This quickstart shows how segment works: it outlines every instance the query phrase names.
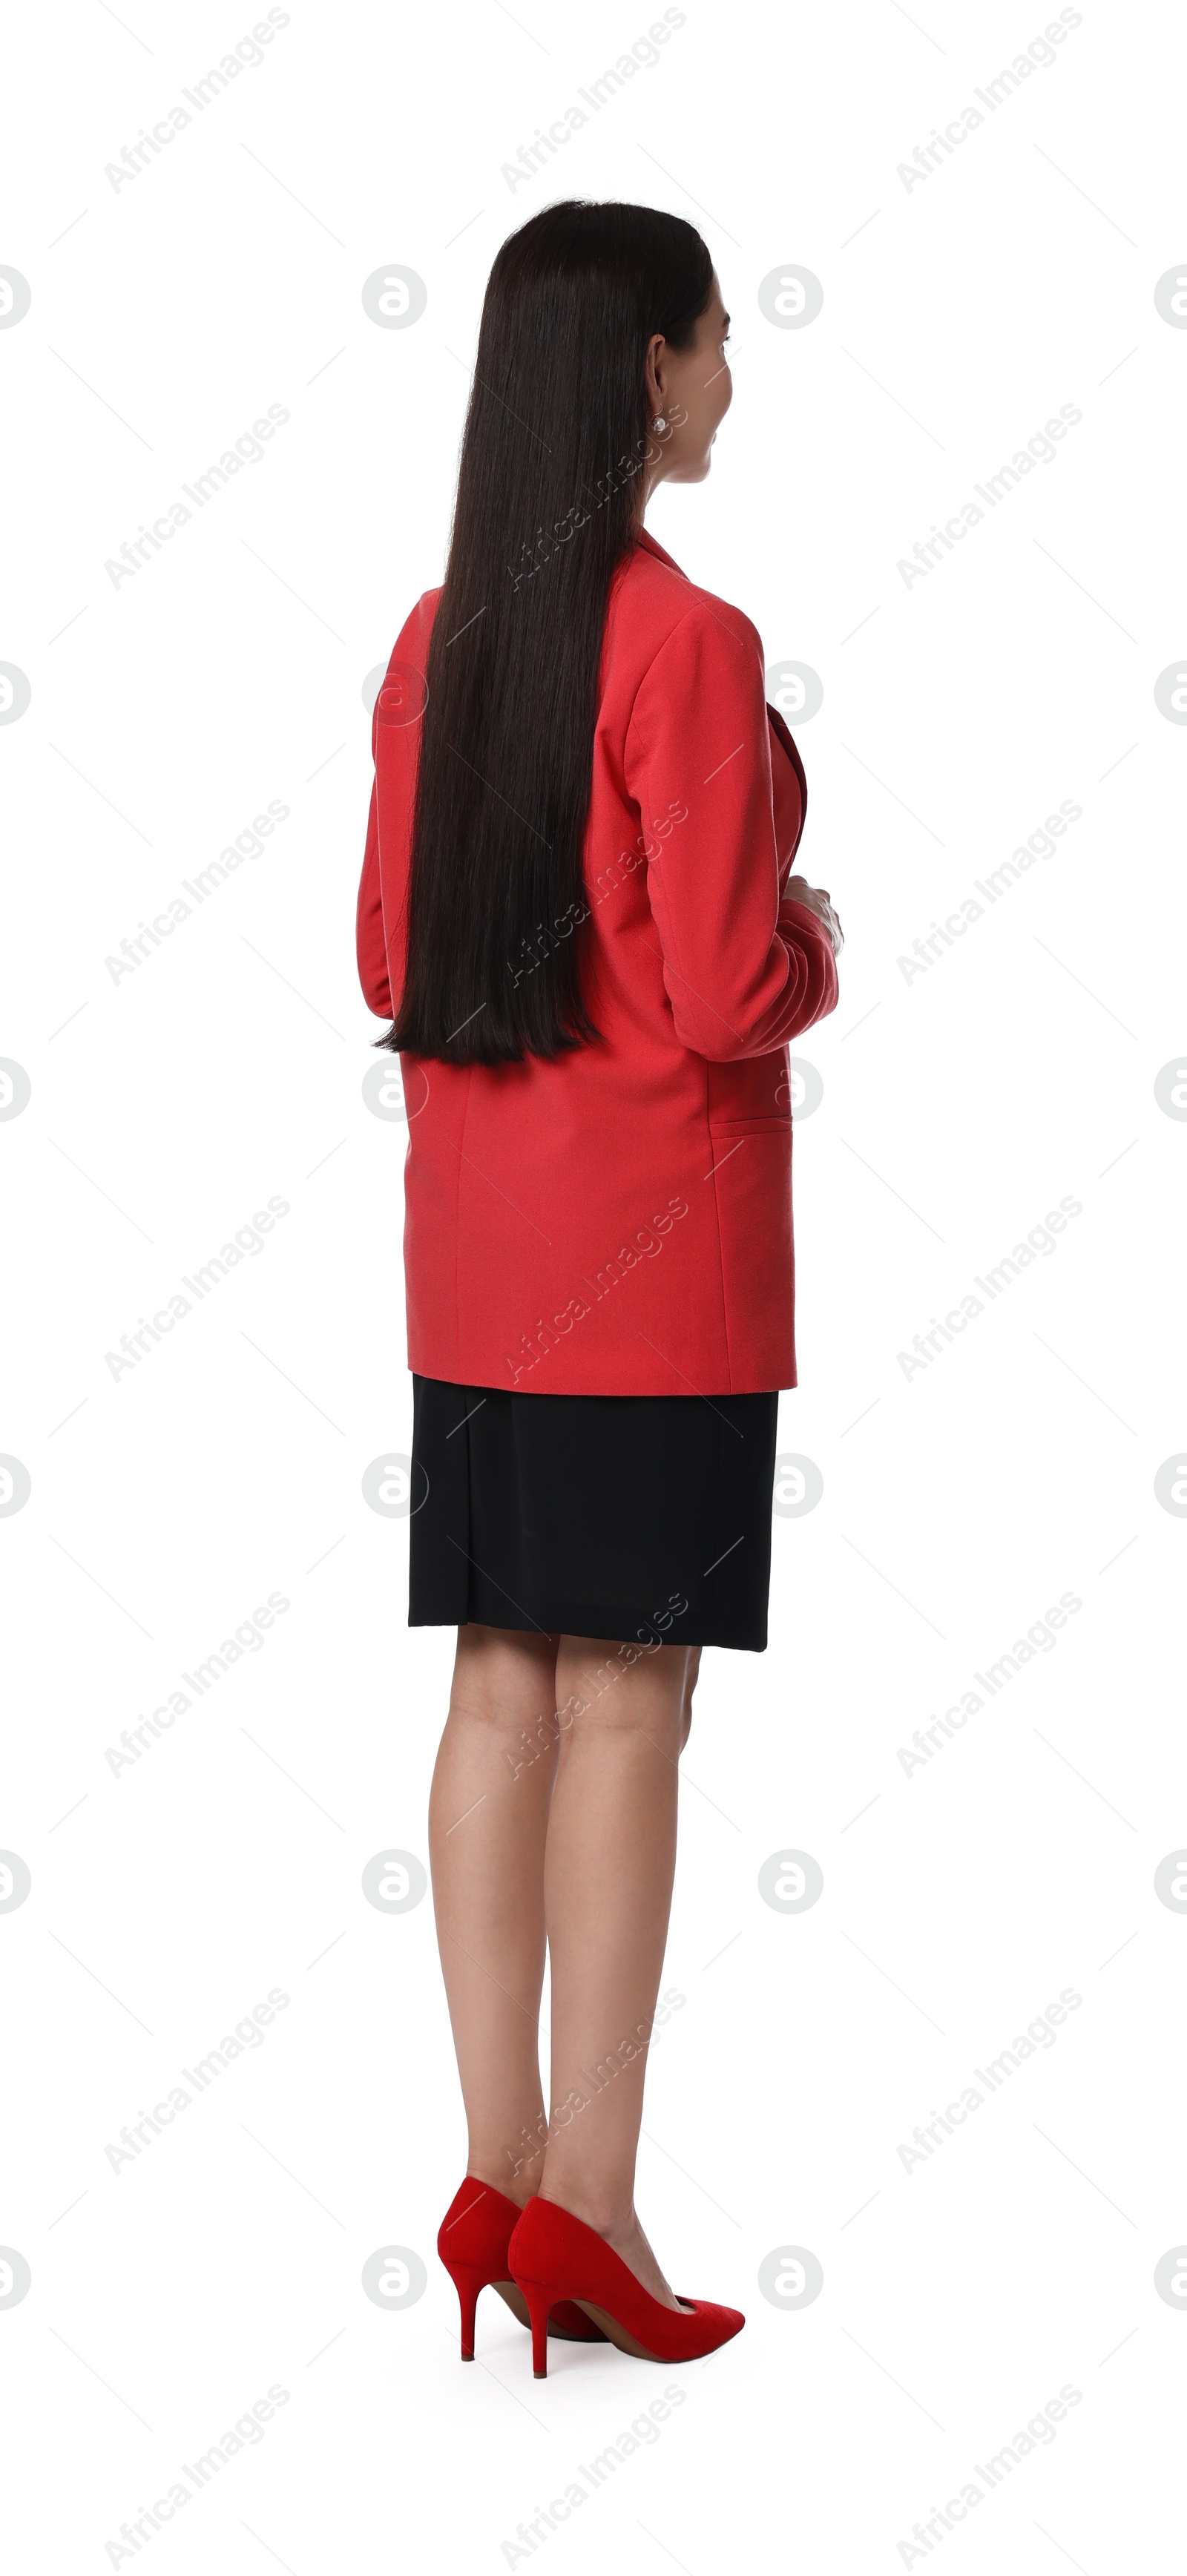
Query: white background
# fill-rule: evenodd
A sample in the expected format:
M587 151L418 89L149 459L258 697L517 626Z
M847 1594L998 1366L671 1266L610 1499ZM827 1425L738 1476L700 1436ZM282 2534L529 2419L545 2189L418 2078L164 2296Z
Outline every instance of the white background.
M1187 2234L1182 2155L1182 1915L1156 1897L1153 1872L1186 1828L1170 1630L1187 1531L1153 1486L1184 1432L1177 1196L1187 1133L1153 1091L1183 1040L1182 729L1157 709L1153 684L1183 649L1183 334L1155 310L1154 285L1181 258L1182 32L1167 10L1098 7L919 185L897 169L1043 29L1040 7L692 7L667 43L538 175L511 189L501 168L646 31L646 12L466 0L447 14L297 1L264 56L118 190L104 171L250 28L249 9L72 0L9 29L4 259L30 281L30 312L0 337L13 549L0 652L31 681L29 710L0 733L10 825L1 1051L30 1074L30 1105L0 1129L10 1230L2 1449L28 1467L31 1498L6 1520L8 1785L0 1838L32 1871L31 1894L0 1920L9 1995L2 2239L30 2265L29 2294L0 2312L14 2568L129 2566L104 2546L275 2383L289 2402L174 2520L135 2545L161 2571L526 2565L504 2546L670 2383L684 2402L565 2522L525 2545L555 2568L712 2571L743 2557L834 2572L922 2564L1101 2576L1166 2562L1187 2319L1155 2291L1154 2265ZM540 205L567 193L655 202L701 222L733 317L734 401L705 487L660 492L648 523L689 574L754 617L769 655L815 668L825 702L799 736L811 787L802 865L833 892L847 931L839 1012L804 1043L825 1095L796 1137L800 1377L780 1437L824 1474L816 1510L777 1521L768 1655L706 1654L689 1751L667 1981L687 1998L654 2052L637 2199L672 2281L747 2309L739 2340L681 2372L566 2345L534 2386L523 2333L488 2294L469 2371L434 2236L465 2155L429 1902L389 1917L362 1896L364 1864L388 1847L419 1853L452 1639L405 1628L407 1525L367 1509L364 1468L411 1439L400 1257L402 1130L363 1105L372 1023L355 983L352 919L371 775L363 684L441 563L481 296L496 245ZM263 2039L118 2172L103 2150L275 1986L291 1999ZM262 455L118 587L104 565L273 403L291 414ZM1083 819L940 959L908 983L897 959L1068 799ZM290 1204L266 1242L118 1381L104 1359L273 1195ZM266 846L118 983L104 961L274 799L291 813ZM118 1774L105 1755L275 1589L291 1604L264 1641ZM1082 1211L951 1346L908 1380L897 1357L1066 1196ZM1083 420L950 554L908 586L897 565L1066 404ZM896 2151L1067 1987L1082 1999L1058 2033L917 2167ZM910 1773L900 1751L1067 1591L1083 1606L977 1716ZM958 2526L900 2546L1067 2383L1080 2401ZM392 261L424 278L428 309L408 330L370 322L362 282ZM820 277L824 310L799 331L763 319L758 284L788 262ZM758 1869L784 1848L817 1858L824 1894L799 1917L762 1902ZM363 2295L363 2262L392 2244L421 2254L426 2292L390 2314ZM759 2263L797 2245L823 2265L821 2296L797 2312L762 2296Z

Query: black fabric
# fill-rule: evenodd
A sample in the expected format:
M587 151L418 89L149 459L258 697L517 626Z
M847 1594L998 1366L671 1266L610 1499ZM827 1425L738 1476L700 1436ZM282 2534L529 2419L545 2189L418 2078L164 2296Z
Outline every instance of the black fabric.
M415 1375L408 1625L480 1624L620 1640L639 1637L761 1651L766 1647L778 1398L776 1392L726 1396L560 1396L456 1385Z

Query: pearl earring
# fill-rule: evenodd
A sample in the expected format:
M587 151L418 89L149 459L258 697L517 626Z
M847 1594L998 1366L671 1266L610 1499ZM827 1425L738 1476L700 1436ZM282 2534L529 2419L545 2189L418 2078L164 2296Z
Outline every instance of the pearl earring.
M656 432L662 432L667 426L666 419L662 414L655 417L652 424L653 428Z

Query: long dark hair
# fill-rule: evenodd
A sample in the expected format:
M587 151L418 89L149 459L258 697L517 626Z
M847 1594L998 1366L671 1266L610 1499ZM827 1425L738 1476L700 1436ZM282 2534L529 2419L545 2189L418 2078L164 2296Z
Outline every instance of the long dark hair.
M582 994L583 838L590 796L600 657L610 580L632 537L649 429L643 358L653 332L684 349L709 301L713 262L700 234L680 217L637 205L570 201L541 211L501 246L488 282L462 450L448 564L428 654L412 841L406 973L395 1022L380 1044L431 1058L490 1065L554 1055L598 1036Z

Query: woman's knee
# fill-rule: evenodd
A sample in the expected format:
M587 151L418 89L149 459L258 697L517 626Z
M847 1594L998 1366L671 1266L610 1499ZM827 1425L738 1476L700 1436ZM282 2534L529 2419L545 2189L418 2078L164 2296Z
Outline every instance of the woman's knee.
M450 1695L450 1714L474 1719L495 1729L519 1728L530 1723L547 1729L554 1708L557 1639L534 1631L498 1630L472 1623L458 1629L456 1657Z
M563 1638L557 1655L556 1676L558 1728L562 1738L595 1733L643 1733L664 1752L679 1755L687 1694L688 1649Z

